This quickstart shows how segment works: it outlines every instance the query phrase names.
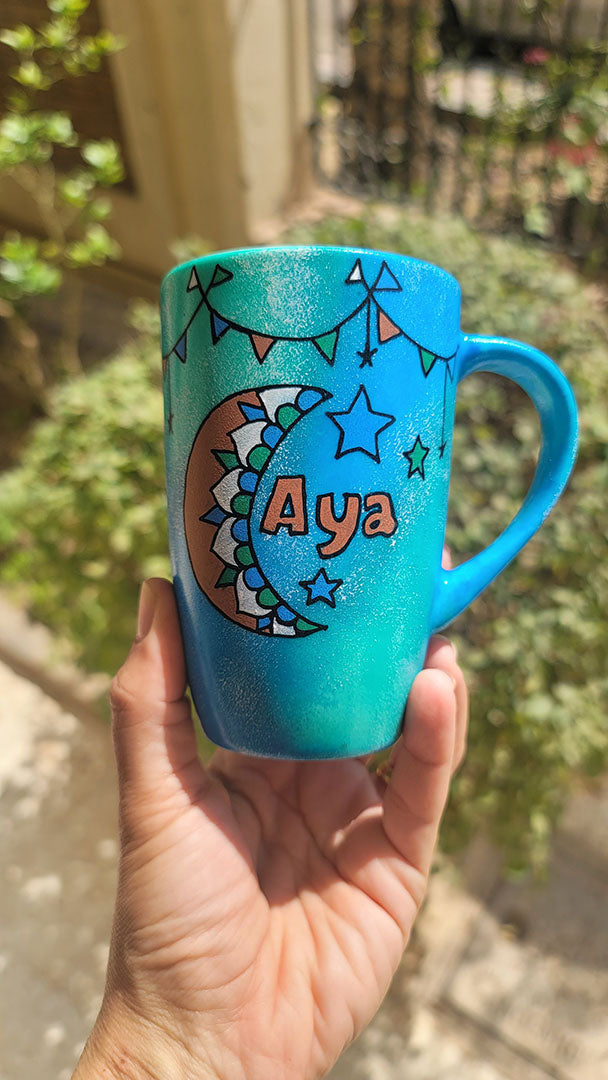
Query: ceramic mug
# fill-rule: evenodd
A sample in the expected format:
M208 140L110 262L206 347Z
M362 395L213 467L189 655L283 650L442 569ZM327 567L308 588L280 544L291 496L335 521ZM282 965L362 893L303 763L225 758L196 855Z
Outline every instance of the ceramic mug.
M361 755L388 746L398 737L409 688L424 662L429 635L452 621L512 559L536 531L564 488L576 455L576 407L569 384L552 361L531 346L503 339L463 334L460 329L460 288L454 277L433 265L396 254L348 248L286 246L231 251L196 259L170 271L162 286L166 469L171 558L190 686L205 732L213 742L233 750L271 757L310 759ZM452 571L442 570L456 389L463 377L482 370L514 379L532 399L542 423L542 447L534 481L517 516L489 547Z

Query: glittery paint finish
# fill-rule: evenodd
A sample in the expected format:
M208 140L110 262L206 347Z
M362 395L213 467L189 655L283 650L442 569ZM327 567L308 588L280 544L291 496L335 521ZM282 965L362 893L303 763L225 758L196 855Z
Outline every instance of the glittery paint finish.
M397 255L351 249L283 247L222 253L193 261L171 272L162 287L167 487L172 562L192 693L206 732L212 740L231 749L275 757L322 758L357 755L389 745L398 734L410 685L422 665L429 636L446 609L461 610L522 546L523 531L479 573L462 584L439 570L447 510L455 390L465 357L467 374L477 362L459 328L460 287L450 275L431 265ZM564 484L569 468L565 459L538 497L527 527L536 527Z

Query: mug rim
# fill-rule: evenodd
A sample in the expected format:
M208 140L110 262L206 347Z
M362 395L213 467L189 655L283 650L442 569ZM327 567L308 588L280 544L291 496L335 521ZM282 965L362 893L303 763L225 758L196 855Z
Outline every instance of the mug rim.
M210 261L232 257L265 253L308 251L328 253L349 253L355 256L370 255L387 258L395 258L433 270L445 278L456 287L460 299L461 287L456 277L448 271L434 263L395 251L358 247L346 245L300 244L280 244L278 245L252 245L241 248L229 248L190 258L171 268L161 279L161 294L170 279L176 274L189 268Z

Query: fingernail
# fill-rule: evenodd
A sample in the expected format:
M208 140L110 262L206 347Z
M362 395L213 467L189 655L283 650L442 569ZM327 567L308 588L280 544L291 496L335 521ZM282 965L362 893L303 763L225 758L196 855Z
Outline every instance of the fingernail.
M438 634L439 635L435 635L437 641L441 642L443 646L448 646L451 650L455 659L457 659L457 649L455 644L449 639L442 635Z
M156 597L154 591L146 580L141 586L138 611L136 641L141 641L148 633L151 627L154 615L156 601Z

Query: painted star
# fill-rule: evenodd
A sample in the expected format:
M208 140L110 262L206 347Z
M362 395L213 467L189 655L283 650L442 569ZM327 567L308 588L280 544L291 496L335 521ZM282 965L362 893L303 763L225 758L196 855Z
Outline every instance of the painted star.
M413 476L415 472L419 473L423 480L425 479L424 466L424 462L430 451L430 448L423 445L418 434L413 447L408 451L404 452L403 456L407 458L409 462L409 466L408 479Z
M336 455L337 459L349 453L359 451L366 454L379 463L378 435L396 421L394 416L373 411L365 386L361 385L347 412L328 412L327 414L340 430L340 436Z
M366 342L364 349L357 352L357 355L361 357L362 361L359 368L366 366L372 366L372 358L378 350L377 348L371 348L369 342Z
M298 582L302 587L308 590L307 606L319 601L327 603L330 607L335 608L335 598L333 594L337 588L343 584L343 579L328 580L325 569L321 568L313 579Z

